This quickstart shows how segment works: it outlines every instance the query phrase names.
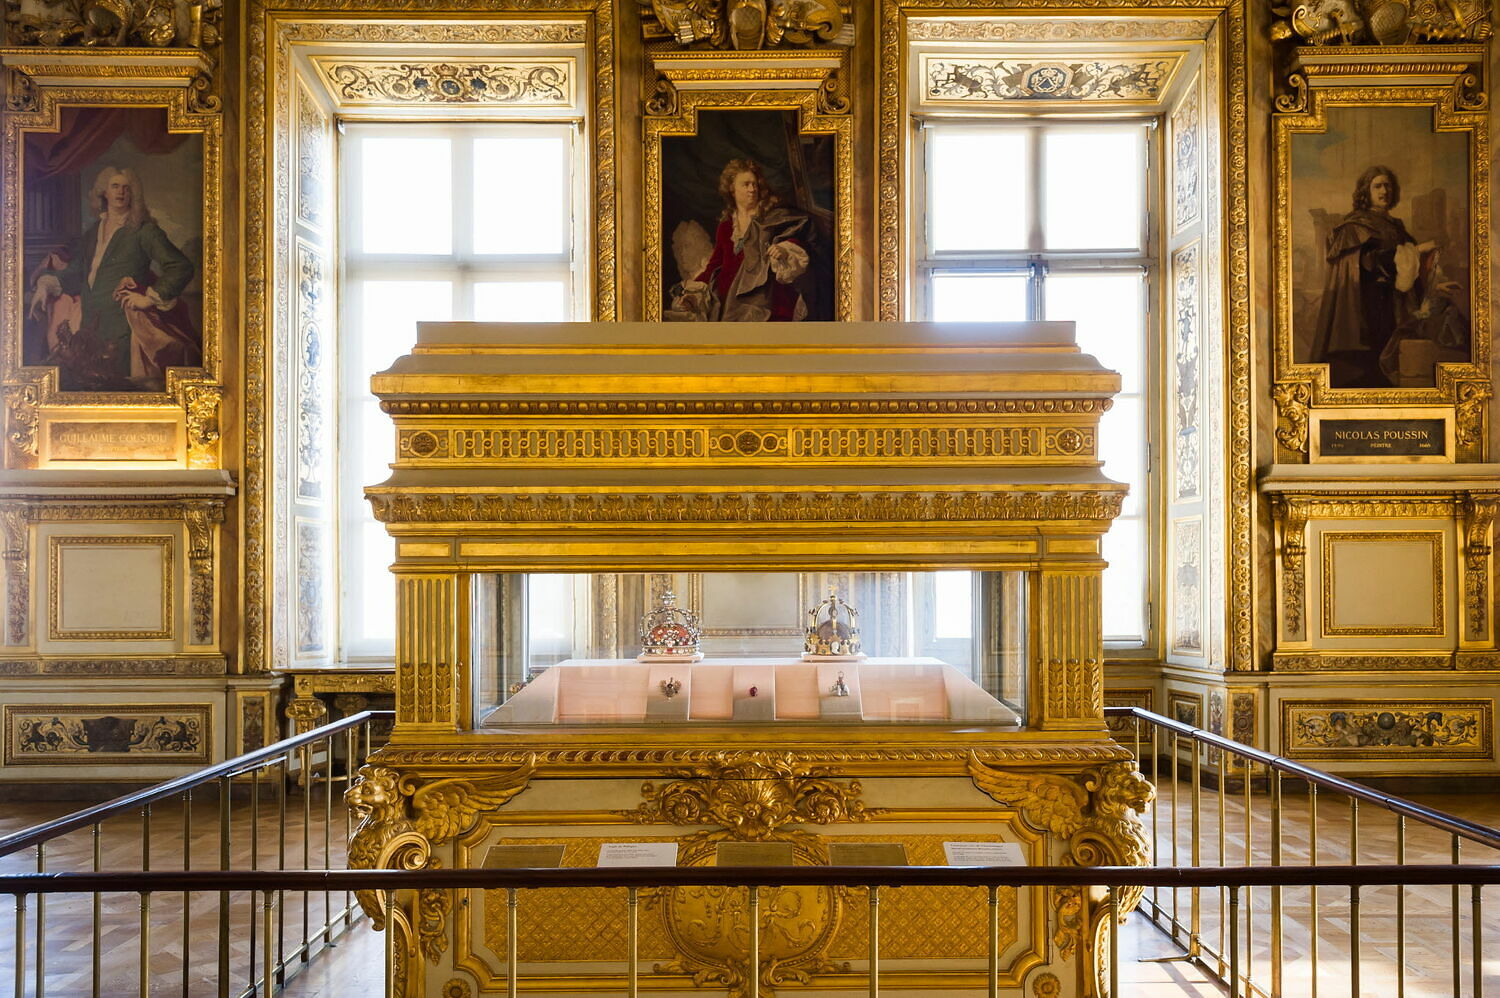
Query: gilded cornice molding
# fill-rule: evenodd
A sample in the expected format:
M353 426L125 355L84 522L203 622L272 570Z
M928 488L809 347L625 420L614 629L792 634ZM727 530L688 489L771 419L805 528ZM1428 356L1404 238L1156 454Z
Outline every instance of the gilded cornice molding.
M376 519L385 523L568 523L815 522L838 521L921 522L1109 521L1119 514L1124 492L1023 492L1005 493L929 493L850 492L668 494L464 494L442 493L415 495L367 493Z

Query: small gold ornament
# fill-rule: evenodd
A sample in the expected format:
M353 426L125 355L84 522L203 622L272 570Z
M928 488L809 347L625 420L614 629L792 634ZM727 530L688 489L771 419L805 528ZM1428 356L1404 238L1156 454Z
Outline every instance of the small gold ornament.
M805 634L803 660L857 660L865 657L860 651L859 633L857 623L858 611L837 596L836 589L830 588L829 596L808 612L808 623Z
M662 680L659 684L660 689L664 698L670 699L681 693L682 683L674 677L670 677L666 680Z
M693 662L701 660L701 632L696 615L691 611L677 606L675 594L669 589L661 595L659 605L643 615L640 630L641 652L637 657L637 661L682 661Z

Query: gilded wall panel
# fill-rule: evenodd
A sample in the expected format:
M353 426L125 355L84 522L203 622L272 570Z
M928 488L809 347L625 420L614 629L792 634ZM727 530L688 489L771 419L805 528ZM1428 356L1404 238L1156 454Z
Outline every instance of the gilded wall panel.
M1201 694L1184 692L1180 690L1168 690L1167 705L1168 717L1179 723L1198 728L1203 722L1203 698Z
M1415 757L1434 759L1493 759L1492 734L1493 701L1488 699L1403 701L1386 699L1337 701L1281 700L1282 752L1293 759L1405 759Z
M113 762L137 762L208 763L212 750L210 723L212 708L207 704L133 705L34 705L8 704L3 707L5 766L73 764L96 766Z

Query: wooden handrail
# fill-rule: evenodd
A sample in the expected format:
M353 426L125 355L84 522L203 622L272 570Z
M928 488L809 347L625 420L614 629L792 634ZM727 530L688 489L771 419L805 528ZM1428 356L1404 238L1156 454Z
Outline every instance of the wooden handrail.
M1500 831L1474 822L1313 769L1281 756L1265 752L1205 730L1193 727L1139 707L1129 706L1111 706L1105 708L1106 717L1135 717L1152 725L1317 785L1376 805L1488 847L1500 849Z
M0 894L127 893L251 891L342 891L347 890L627 888L697 886L829 886L852 887L987 886L1208 887L1281 886L1500 885L1500 865L1384 865L1297 867L1079 867L1075 866L939 867L675 867L523 869L335 870L230 870L20 874L0 876Z
M322 740L343 731L363 724L372 719L395 716L392 711L362 711L307 732L284 739L273 744L216 765L157 784L0 838L0 858L70 832L102 822L121 813L139 808L225 777L233 777L296 749Z

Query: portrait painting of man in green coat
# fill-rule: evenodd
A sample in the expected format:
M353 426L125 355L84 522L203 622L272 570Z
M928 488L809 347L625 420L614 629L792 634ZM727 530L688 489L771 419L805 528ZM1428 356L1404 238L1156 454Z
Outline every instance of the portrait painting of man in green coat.
M203 361L201 321L201 144L180 133L171 133L162 112L152 109L79 108L64 116L60 132L28 136L26 147L26 331L23 354L26 365L56 367L59 390L82 392L159 392L165 390L169 369L200 367ZM163 199L155 214L143 178L148 178Z

